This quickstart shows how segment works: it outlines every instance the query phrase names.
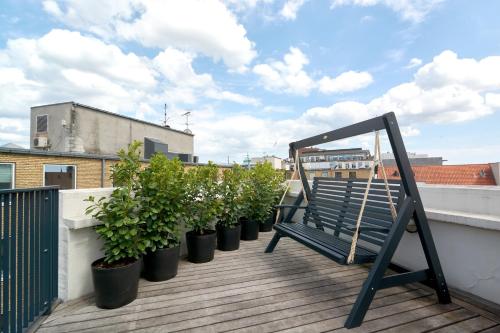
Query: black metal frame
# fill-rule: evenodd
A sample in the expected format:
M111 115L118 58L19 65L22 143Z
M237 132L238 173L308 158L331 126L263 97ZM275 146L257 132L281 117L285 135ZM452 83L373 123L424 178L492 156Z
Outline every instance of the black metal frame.
M448 289L424 209L398 125L395 114L391 112L378 117L305 139L290 143L290 157L294 157L298 149L339 140L380 130L386 130L400 174L406 197L398 207L398 216L380 250L367 278L345 323L346 329L360 326L377 290L410 283L424 281L435 289L440 304L446 304L451 302ZM384 277L384 273L389 268L390 262L408 224L413 216L428 266L428 269L392 275ZM299 206L305 197L309 200L311 196L311 190L299 159L298 165L304 190L295 200L294 205ZM282 236L277 231L266 249L266 253L271 253ZM282 223L290 222L297 208L290 208Z

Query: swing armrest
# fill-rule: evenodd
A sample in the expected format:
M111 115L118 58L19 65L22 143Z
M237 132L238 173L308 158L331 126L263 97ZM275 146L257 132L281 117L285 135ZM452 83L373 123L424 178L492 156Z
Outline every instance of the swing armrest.
M359 230L359 234L360 233L368 231L372 231L379 232L387 233L391 230L389 228L377 227L368 227L360 226ZM354 227L346 227L346 229L347 229L354 232L357 229Z
M308 207L306 206L289 205L283 204L285 205L277 205L273 207L276 208L281 209L286 208L290 208L305 209Z

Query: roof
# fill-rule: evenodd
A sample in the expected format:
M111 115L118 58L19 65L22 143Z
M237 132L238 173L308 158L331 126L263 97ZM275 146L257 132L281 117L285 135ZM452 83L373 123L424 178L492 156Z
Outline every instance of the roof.
M194 136L194 134L185 132L180 130L172 129L174 128L167 127L154 123L134 118L116 113L108 111L94 107L70 101L71 102L65 102L48 104L44 105L33 106L32 109L35 108L51 106L65 104L71 104L75 106L89 109L121 118L141 123L148 125L157 127L161 128L165 130L171 131L189 136Z
M325 153L330 154L347 154L366 153L370 154L369 150L363 150L362 148L358 148L336 149L321 149L314 147L309 147L305 148L299 149L299 152L301 155L312 154L320 153L325 154Z
M412 166L416 181L431 184L465 185L497 185L490 164L468 164L464 165L440 165ZM397 167L391 167L385 167L388 179L399 179L400 177ZM379 177L382 177L380 168L379 170Z
M25 148L21 146L14 143L7 143L5 144L0 146L0 148L4 148L19 149L23 149Z

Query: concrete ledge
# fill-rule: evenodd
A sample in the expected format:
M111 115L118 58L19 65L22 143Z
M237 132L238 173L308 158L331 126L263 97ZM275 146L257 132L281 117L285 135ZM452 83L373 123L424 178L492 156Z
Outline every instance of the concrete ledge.
M63 219L64 224L70 229L80 229L87 228L99 225L101 224L101 222L93 218L67 218Z
M467 213L459 211L449 211L433 209L427 209L426 207L425 211L428 219L439 221L441 222L454 223L478 228L494 230L500 230L500 217L488 215L480 214L475 214Z

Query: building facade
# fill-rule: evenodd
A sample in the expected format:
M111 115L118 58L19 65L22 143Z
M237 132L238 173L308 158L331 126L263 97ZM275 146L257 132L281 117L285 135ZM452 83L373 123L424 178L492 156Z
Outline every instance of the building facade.
M30 148L34 150L41 150L55 152L65 152L84 153L96 155L114 155L120 148L125 147L133 141L137 140L146 144L147 139L155 144L163 144L162 151L166 150L170 153L182 154L186 155L185 161L191 162L194 151L194 135L189 133L162 126L73 102L62 103L31 107Z
M270 163L273 167L275 169L282 169L284 168L283 159L280 158L275 156L265 156L261 157L252 157L250 160L249 166L252 167L259 163L262 163L266 162Z
M411 165L416 165L414 166L423 165L443 165L443 157L434 157L427 154L420 154L408 152L408 157ZM384 166L396 166L396 163L393 152L388 152L386 153L382 153L381 155Z
M118 160L119 157L67 152L54 152L38 150L0 148L0 189L27 188L56 185L63 189L78 189L108 187L112 187L111 172L111 168ZM184 162L186 169L199 164ZM143 160L143 165L145 166L150 162L147 160ZM219 165L219 169L222 170L229 167Z
M299 151L300 157L306 176L310 179L317 177L350 178L368 178L369 176L372 157L369 150L364 150L360 148L329 150L320 149L312 147L303 149Z

